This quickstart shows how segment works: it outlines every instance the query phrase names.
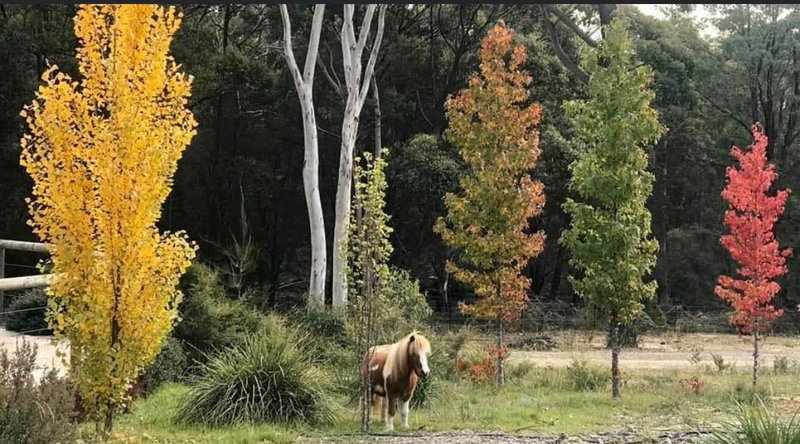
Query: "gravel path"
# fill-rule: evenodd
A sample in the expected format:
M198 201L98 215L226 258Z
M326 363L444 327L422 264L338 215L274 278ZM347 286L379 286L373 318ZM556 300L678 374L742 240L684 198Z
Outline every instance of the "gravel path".
M647 437L640 433L628 432L608 433L570 437L566 435L547 436L518 435L499 433L475 432L460 432L424 433L417 433L398 435L357 435L317 438L305 437L297 441L302 444L374 444L487 444L491 443L504 444L650 444L697 444L702 442L702 433L696 432L663 432Z

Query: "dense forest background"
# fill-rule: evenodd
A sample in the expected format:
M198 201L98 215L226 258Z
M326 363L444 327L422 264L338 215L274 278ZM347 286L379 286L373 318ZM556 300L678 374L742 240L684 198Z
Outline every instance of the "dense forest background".
M567 168L574 156L573 134L561 104L584 94L580 71L573 65L596 37L605 7L628 20L638 59L655 71L656 107L668 132L651 151L650 168L657 180L649 205L660 250L654 277L659 285L657 303L699 309L725 307L713 294L718 274L732 272L733 265L719 243L725 206L720 196L732 145L748 146L750 124L761 121L770 139L768 155L780 174L776 187L800 190L798 143L800 132L800 7L793 5L713 5L715 36L705 38L687 6L664 6L664 20L641 14L634 6L594 5L493 5L389 5L376 74L380 108L371 94L362 114L357 150L373 150L376 119L379 115L383 146L389 148L387 209L394 230L392 264L407 269L420 283L435 311L455 311L458 302L473 296L447 276L443 264L450 255L431 226L444 213L443 194L457 190L462 163L442 135L447 126L443 106L447 97L464 87L467 76L477 68L477 47L491 25L501 18L529 49L528 71L534 78L532 96L542 104L541 161L532 174L545 184L546 207L532 225L548 234L545 251L528 265L532 299L578 303L568 283L568 253L556 241L569 222L561 207L566 196ZM182 5L185 19L172 47L174 56L195 79L191 107L199 123L198 133L179 166L173 192L164 207L161 229L184 230L199 244L201 259L217 266L236 290L245 291L263 308L304 303L308 277L309 233L302 181L303 134L299 102L282 53L282 27L278 5ZM18 112L32 100L41 74L50 63L75 76L73 20L75 5L0 5L0 238L35 241L26 223L31 182L19 164L22 121ZM314 94L320 140L321 192L330 248L344 100L335 86L341 74L341 7L326 8ZM800 240L800 203L793 194L778 228L778 240L798 251ZM777 306L795 306L800 300L800 271L796 258L791 258ZM302 58L311 20L312 6L290 6L295 43ZM28 275L37 258L9 252L7 275Z

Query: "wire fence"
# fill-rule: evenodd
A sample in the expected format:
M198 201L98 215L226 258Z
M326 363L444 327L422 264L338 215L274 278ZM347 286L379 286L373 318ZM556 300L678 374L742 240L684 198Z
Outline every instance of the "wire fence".
M736 333L735 328L731 326L729 320L732 313L730 309L717 307L674 305L676 306L649 307L634 324L634 330L643 333L651 332L712 333ZM584 306L578 306L561 301L533 301L528 309L523 312L519 321L514 327L516 331L528 333L541 333L571 330L596 330L605 331L609 328L606 320L601 314ZM443 313L435 313L430 320L438 331L452 331L468 325L481 330L496 328L496 322L474 319L461 315L456 309ZM800 313L794 308L786 308L783 315L771 325L771 333L779 335L793 335L800 334Z

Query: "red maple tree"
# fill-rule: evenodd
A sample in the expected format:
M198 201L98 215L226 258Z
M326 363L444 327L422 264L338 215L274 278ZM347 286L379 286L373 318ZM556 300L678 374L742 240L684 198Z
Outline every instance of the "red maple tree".
M721 195L728 203L728 209L725 213L724 222L731 232L721 237L721 243L738 264L737 273L740 277L720 276L715 291L718 296L730 304L735 311L730 321L741 333L752 334L754 341L754 358L753 385L758 383L759 336L767 332L771 322L782 315L783 311L772 306L772 300L780 290L780 285L774 280L787 273L786 259L792 252L791 247L781 250L774 234L774 225L783 212L790 190L786 189L771 193L770 189L777 176L774 165L767 162L766 152L767 138L759 124L752 126L753 143L748 151L743 151L734 146L730 154L739 162L737 166L728 167L726 174L729 183Z

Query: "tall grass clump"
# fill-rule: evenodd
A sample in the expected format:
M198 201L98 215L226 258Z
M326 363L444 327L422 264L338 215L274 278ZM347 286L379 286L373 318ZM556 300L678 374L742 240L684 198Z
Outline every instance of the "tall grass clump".
M713 431L706 444L800 444L800 423L796 414L787 419L781 419L780 415L767 409L764 403L756 406L750 406L740 405L738 416L737 420L724 424L722 428Z
M328 396L329 377L314 364L310 354L308 343L293 331L277 323L272 329L247 337L239 344L211 355L207 362L201 365L199 375L191 382L189 392L181 401L176 417L178 423L191 423L212 426L221 426L239 423L317 423L333 421L333 415Z
M587 361L574 359L567 368L567 378L572 389L576 391L595 391L600 389L605 386L610 379L605 369L589 364Z

